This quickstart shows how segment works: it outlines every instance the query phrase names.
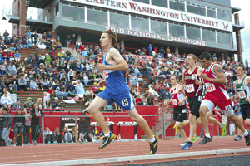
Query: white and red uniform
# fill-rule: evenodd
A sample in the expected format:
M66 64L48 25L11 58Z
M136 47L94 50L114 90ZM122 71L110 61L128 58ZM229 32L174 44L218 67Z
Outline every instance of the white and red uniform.
M202 102L201 106L207 106L208 110L210 111L216 106L218 106L221 110L226 111L225 113L229 116L233 115L232 102L230 99L229 94L228 96L227 91L225 85L216 83L203 79L204 82L206 87L207 92L206 92L204 100ZM212 65L202 72L202 74L206 74L209 78L217 79L217 77L214 71L213 70L214 64L212 64Z
M175 108L179 106L181 105L178 105L179 101L183 99L184 97L185 99L185 95L183 93L179 94L177 93L178 89L178 86L176 86L176 87L171 89L170 92L172 100L172 104L174 108L175 106ZM186 102L185 101L181 104L184 105L185 105Z
M200 96L202 95L202 85L197 85L195 82L195 80L197 80L201 81L201 78L197 75L198 69L198 67L196 67L194 71L190 74L188 72L189 68L188 70L187 68L184 74L184 78L186 82L185 90L186 92L187 97L191 97Z

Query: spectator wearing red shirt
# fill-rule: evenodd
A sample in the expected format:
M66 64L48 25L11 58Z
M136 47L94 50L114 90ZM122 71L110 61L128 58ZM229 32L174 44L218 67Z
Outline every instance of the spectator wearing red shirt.
M14 54L11 52L9 52L8 55L10 61L14 61L15 59Z
M155 53L158 53L157 47L155 47L153 51L155 51Z
M143 103L142 102L142 98L141 100L140 95L138 95L136 99L136 105L142 105Z

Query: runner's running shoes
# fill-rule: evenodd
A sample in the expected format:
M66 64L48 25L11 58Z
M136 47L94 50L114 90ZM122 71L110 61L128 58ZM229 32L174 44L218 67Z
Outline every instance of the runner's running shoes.
M250 131L248 130L247 129L248 134L249 135L245 136L247 146L250 146Z
M234 137L234 141L241 141L242 139L242 137L238 135L235 139Z
M157 152L158 140L159 138L156 136L153 137L155 138L154 142L149 142L150 146L150 154L155 154Z
M205 136L203 140L198 143L201 144L207 144L207 143L212 141L212 137L210 138Z
M111 132L110 131L108 136L103 135L105 136L103 136L103 141L101 146L98 147L98 149L102 149L106 147L106 146L112 142L112 139L113 141L116 137L116 135Z

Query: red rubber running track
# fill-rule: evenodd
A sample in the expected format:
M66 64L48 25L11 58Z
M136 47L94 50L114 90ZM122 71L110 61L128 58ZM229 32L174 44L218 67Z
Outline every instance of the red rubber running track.
M60 161L65 161L66 164L70 160L97 159L124 157L143 155L149 155L149 145L147 141L135 141L133 142L112 142L107 148L100 150L98 149L99 143L79 144L62 144L27 146L17 146L1 147L0 156L0 165L13 164L21 164L36 163ZM250 146L246 146L245 139L239 142L233 141L233 137L221 137L219 138L213 138L213 141L205 145L200 145L199 142L202 139L198 139L194 144L192 150L185 151L181 150L179 144L182 143L182 140L160 140L158 146L158 150L157 154L169 154L186 153L204 151L214 150L229 149L245 149L245 151L250 152ZM188 158L184 157L182 158L186 160ZM193 158L196 155L192 155Z

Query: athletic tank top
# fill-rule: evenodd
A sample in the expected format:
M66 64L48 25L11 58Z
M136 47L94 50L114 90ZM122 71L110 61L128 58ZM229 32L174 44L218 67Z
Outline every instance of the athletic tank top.
M205 97L208 96L216 100L221 100L221 96L223 95L228 99L230 99L227 93L227 91L225 85L212 82L213 81L208 81L205 79L203 79L203 80L205 84L206 89L206 93ZM217 77L213 70L214 64L213 64L207 68L207 69L202 72L202 73L207 75L210 78L216 79Z
M171 97L172 99L172 104L174 108L175 106L175 108L179 106L178 104L180 100L181 100L186 96L183 94L178 94L177 92L178 86L170 90ZM182 105L185 105L185 102L183 102Z
M198 67L196 67L194 71L190 74L189 75L188 70L187 68L184 74L184 78L186 83L185 88L184 87L187 97L193 97L202 95L202 85L197 85L195 82L195 80L197 80L201 81L201 78L198 76L197 75Z
M125 92L123 91L128 91L129 93L129 90L126 83L123 79L123 76L122 71L118 71L106 70L107 71L103 71L106 78L107 85L106 86L107 89L112 89L111 92L113 94L119 94ZM106 58L109 51L112 47L111 47L103 57L102 63L107 66L111 66L111 64L107 63Z
M240 85L237 80L236 83L235 81L238 96L240 99L240 105L247 104L249 104L249 102L245 100L250 94L249 88L250 87L245 84L245 80L246 76L242 79L242 83Z

